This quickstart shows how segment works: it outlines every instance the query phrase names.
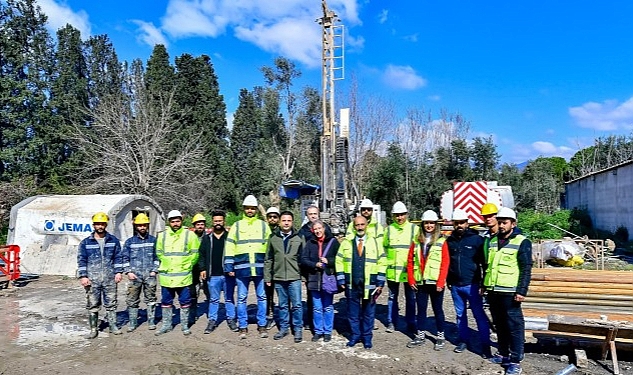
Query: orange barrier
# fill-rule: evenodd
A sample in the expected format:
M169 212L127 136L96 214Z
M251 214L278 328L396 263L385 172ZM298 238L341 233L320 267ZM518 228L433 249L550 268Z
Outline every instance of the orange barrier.
M8 277L9 281L17 280L20 276L20 259L19 255L20 249L18 245L4 245L0 247L0 260L4 262L4 265L0 265L0 272Z

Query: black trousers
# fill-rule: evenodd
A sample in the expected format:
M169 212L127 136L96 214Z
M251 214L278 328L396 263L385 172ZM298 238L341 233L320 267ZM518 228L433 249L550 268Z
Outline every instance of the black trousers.
M512 363L518 363L524 358L525 324L520 302L514 301L514 293L507 293L490 291L488 294L488 301L493 321L497 329L498 347L499 354L505 357L509 357Z

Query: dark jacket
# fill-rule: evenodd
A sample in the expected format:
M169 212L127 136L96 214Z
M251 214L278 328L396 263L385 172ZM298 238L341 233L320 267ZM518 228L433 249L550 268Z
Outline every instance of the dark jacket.
M211 276L213 238L212 240L211 236L215 236L213 232L202 236L201 243L199 250L199 257L197 267L198 272L206 271L207 275L207 279ZM220 239L226 242L228 231L225 230L222 235ZM222 267L224 270L224 252L222 258Z
M138 278L143 280L148 277L151 272L158 273L159 261L155 249L156 238L148 233L144 239L138 233L126 240L122 252L124 273L133 272Z
M319 243L314 235L308 242L307 240L300 259L300 263L303 271L304 276L307 282L307 289L310 290L321 291L322 275L324 271L329 275L335 275L335 261L339 246L339 243L337 239L326 234L325 239L322 245L322 253L331 241L330 247L326 255L327 263L326 267L323 269L317 267L316 265L319 261Z
M461 286L474 284L481 285L483 278L483 266L485 262L483 245L485 240L475 230L468 228L464 233L462 237L458 239L452 235L447 238L447 242L450 256L450 262L447 280L448 285L452 285Z
M300 255L303 250L305 243L303 237L293 230L288 239L287 246L284 246L284 241L279 228L270 237L268 241L265 261L264 264L264 278L265 282L278 281L293 281L301 279L301 275L299 263Z
M117 237L107 232L104 239L104 248L102 256L98 241L94 238L94 232L81 241L78 248L77 262L78 266L78 278L88 277L93 285L100 285L103 283L114 283L115 273L123 273L123 254L120 242Z

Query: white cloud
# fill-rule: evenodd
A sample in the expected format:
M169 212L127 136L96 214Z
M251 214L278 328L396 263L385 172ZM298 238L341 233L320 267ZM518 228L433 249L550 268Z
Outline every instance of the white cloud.
M48 25L50 30L54 33L67 24L70 24L81 32L82 39L87 39L91 34L91 28L88 15L84 10L74 11L63 1L59 2L59 3L53 0L40 0L37 2L43 12L48 18Z
M388 11L387 9L383 9L380 13L378 17L378 21L380 24L384 24L388 19Z
M153 47L158 44L166 45L164 46L167 47L168 43L165 37L162 33L161 30L151 23L138 20L132 20L138 27L139 32L137 36L137 40L150 46Z
M604 131L611 131L620 129L629 130L633 129L633 97L620 104L617 100L607 100L602 103L592 102L584 103L582 106L569 108L569 114L581 127Z
M429 100L434 101L439 101L441 100L441 96L439 95L431 95L427 97Z
M414 43L418 41L418 33L414 33L416 34L407 35L403 37L403 39L410 42L414 42Z
M300 0L278 0L272 1L248 0L170 0L162 20L161 30L172 38L201 37L216 37L225 33L233 32L238 39L252 43L265 51L285 56L302 62L309 66L319 66L321 57L321 28L314 20L322 15L321 2ZM358 14L358 0L329 0L328 5L340 18L347 27L361 24ZM348 38L346 42L355 48L362 48L364 41L363 37Z
M385 70L382 78L384 83L391 87L408 90L414 90L426 86L427 80L417 74L411 66L403 66L393 65L389 64Z

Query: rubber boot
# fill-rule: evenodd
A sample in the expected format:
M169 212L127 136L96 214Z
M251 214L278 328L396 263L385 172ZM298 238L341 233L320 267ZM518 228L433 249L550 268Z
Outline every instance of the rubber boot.
M169 307L162 307L162 324L160 328L154 335L158 336L171 331L172 329L172 310L171 306Z
M109 325L110 329L110 333L115 335L119 335L122 333L119 329L116 324L117 320L116 315L116 311L114 310L110 310L112 311L107 311L107 318Z
M189 324L190 310L187 306L187 308L183 308L181 307L180 311L181 327L183 335L187 336L191 334L191 330L189 328Z
M156 329L155 316L155 305L151 305L147 306L147 315L148 329L150 330L154 330Z
M89 317L90 333L85 336L88 339L93 339L97 337L98 335L98 321L99 323L98 317L98 313L94 313L90 312Z
M189 309L188 321L188 325L189 327L193 325L194 325L197 320L197 301L193 300L192 301L191 305Z
M129 325L127 331L128 332L133 332L138 326L138 308L129 307L128 310L129 321Z

